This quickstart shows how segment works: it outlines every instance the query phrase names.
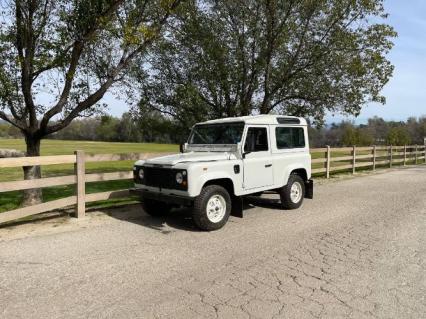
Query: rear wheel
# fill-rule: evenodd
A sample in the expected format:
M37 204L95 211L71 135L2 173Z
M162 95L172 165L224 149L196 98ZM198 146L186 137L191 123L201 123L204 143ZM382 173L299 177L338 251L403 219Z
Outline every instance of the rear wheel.
M304 181L300 176L295 174L291 174L288 180L287 185L283 186L280 191L280 197L283 208L288 209L295 209L299 208L302 204L305 196L305 185Z
M231 209L231 199L227 190L221 186L217 185L209 185L202 190L199 196L195 199L192 216L194 221L198 228L208 231L216 230L222 228L226 223L230 215Z
M145 212L150 215L154 217L161 217L167 215L170 211L172 206L166 203L150 199L142 199L142 206Z

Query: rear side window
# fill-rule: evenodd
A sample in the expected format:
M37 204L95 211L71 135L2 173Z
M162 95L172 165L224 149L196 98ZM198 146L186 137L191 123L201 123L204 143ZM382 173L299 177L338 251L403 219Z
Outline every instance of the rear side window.
M275 132L276 134L276 138L277 148L280 149L303 148L305 147L304 129L299 127L277 127Z

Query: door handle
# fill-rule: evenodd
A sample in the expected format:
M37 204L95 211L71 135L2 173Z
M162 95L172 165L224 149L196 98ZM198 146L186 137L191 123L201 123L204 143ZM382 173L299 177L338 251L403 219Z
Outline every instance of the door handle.
M269 164L265 165L265 169L266 168L272 167L272 164Z

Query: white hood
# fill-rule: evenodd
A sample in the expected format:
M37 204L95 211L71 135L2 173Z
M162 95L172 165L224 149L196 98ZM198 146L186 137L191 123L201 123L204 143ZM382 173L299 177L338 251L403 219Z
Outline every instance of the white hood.
M136 163L136 165L145 164L153 164L162 165L173 166L179 163L192 162L199 162L214 161L236 159L236 157L234 154L225 152L190 152L188 153L183 153L170 155L148 159L144 161L140 161Z

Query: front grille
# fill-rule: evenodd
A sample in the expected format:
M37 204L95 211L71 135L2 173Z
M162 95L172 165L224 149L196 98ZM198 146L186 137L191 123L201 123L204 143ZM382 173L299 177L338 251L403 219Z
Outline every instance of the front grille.
M174 170L165 168L149 167L144 167L145 177L145 185L155 187L165 188L170 189L174 189L176 185L175 178L175 174Z
M186 175L185 176L185 183L184 185L176 183L176 174L179 172L183 172L183 170L166 168L153 167L149 167L143 166L144 174L144 179L140 181L139 175L139 171L141 167L136 167L134 171L135 182L143 184L147 186L156 187L165 189L187 190Z

